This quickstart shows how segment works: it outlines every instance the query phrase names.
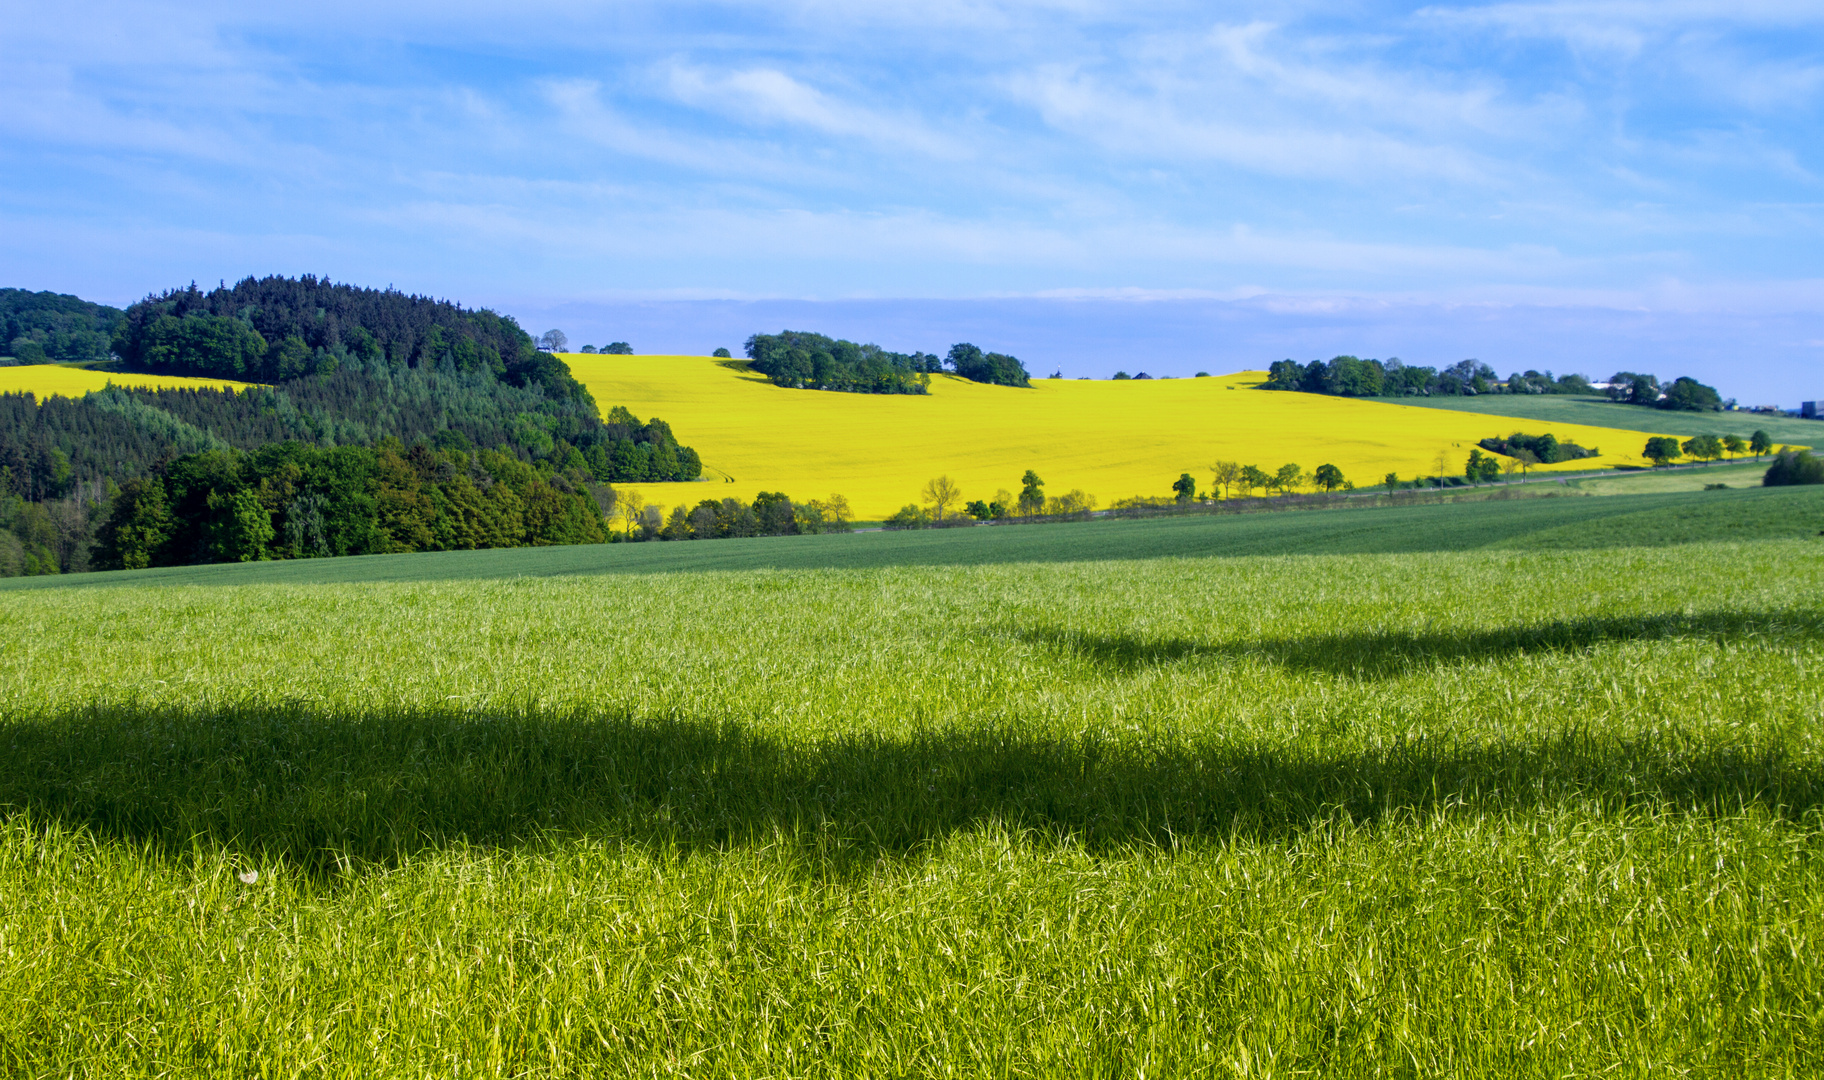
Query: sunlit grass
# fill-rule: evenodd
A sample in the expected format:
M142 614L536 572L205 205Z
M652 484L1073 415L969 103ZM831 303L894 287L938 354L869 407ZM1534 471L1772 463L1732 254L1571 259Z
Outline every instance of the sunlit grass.
M1824 748L1820 736L1824 555L1809 541L1552 554L1493 552L297 586L118 588L9 593L0 609L0 958L0 1071L21 1075L902 1075L1811 1075L1824 1055Z

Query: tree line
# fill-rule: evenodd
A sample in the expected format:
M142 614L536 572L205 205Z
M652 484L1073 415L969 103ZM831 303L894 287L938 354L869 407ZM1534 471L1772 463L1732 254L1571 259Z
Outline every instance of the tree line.
M1030 376L1017 357L984 351L970 343L954 344L945 358L922 352L903 354L814 333L787 330L775 335L756 334L749 337L744 348L753 368L781 387L862 393L927 394L930 375L948 371L973 381L1019 387L1030 386Z
M153 475L129 481L113 499L97 530L95 566L107 569L443 550L605 542L605 496L597 494L585 473L557 471L547 460L535 465L498 451L467 452L419 443L410 448L389 437L372 446L319 447L295 442L269 444L249 453L225 448L175 458Z
M1073 489L1061 495L1046 495L1044 482L1034 470L1028 469L1022 475L1018 495L1003 487L990 498L967 500L959 484L946 474L928 480L921 489L919 502L908 503L883 522L884 527L892 530L942 528L991 521L1038 518L1085 518L1099 505L1096 497L1080 489Z
M621 493L621 513L627 528L626 538L665 541L701 540L852 532L853 514L847 498L839 494L797 502L782 492L759 492L751 504L732 498L700 500L694 507L674 506L667 517L655 506L645 506L637 492Z
M1773 449L1773 441L1766 431L1757 430L1746 441L1737 435L1698 435L1683 441L1667 436L1656 436L1648 439L1641 455L1654 462L1655 466L1663 466L1683 457L1696 461L1713 461L1749 453L1759 457L1768 453Z
M1397 358L1381 360L1342 355L1327 361L1317 360L1304 365L1289 359L1272 363L1264 389L1301 392L1350 397L1410 396L1471 396L1485 394L1558 394L1606 396L1615 401L1673 410L1720 411L1726 404L1715 389L1683 376L1662 385L1656 376L1623 371L1611 376L1605 391L1580 374L1557 376L1532 370L1510 374L1503 382L1489 364L1467 359L1443 369L1405 364Z

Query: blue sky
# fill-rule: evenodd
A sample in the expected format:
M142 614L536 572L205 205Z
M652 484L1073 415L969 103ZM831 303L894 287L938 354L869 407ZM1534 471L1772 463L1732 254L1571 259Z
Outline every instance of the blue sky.
M1473 355L1510 368L1698 374L1745 401L1824 398L1824 3L1787 0L1574 0L1485 4L966 2L367 4L34 4L3 0L10 56L0 71L0 282L121 302L173 284L307 271L489 305L582 340L626 338L642 351L710 348L787 319L900 347L939 350L964 336L1070 374L1232 368L1347 351L1439 364Z

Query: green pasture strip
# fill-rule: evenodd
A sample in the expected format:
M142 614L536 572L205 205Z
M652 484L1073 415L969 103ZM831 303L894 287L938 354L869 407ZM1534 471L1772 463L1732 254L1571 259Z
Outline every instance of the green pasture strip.
M1595 498L1525 496L1450 504L1367 506L1230 515L753 539L486 550L174 568L7 580L0 591L121 584L216 585L442 580L608 574L684 573L762 569L852 569L893 566L954 566L1181 557L1458 551L1498 545L1524 545L1537 533L1566 548L1814 536L1824 527L1824 489L1758 489ZM1626 517L1625 532L1601 523Z
M1558 552L1506 550L347 583L13 591L0 615L0 1074L27 1076L1101 1076L1804 1077L1824 1061L1824 546L1778 539Z
M1563 484L1567 489L1593 495L1648 494L1703 491L1708 484L1725 484L1732 488L1758 488L1769 466L1769 460L1745 463L1721 463L1623 471L1569 480Z
M1602 397L1569 395L1516 395L1435 396L1382 399L1391 403L1512 417L1518 426L1524 422L1578 424L1688 437L1707 434L1736 434L1746 439L1756 430L1765 430L1776 444L1824 446L1824 423L1780 415L1739 412L1693 412L1662 410L1614 402Z

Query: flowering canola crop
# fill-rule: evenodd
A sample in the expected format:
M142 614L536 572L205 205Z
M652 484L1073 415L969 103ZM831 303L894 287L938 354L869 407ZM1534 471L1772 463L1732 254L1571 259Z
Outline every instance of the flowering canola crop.
M1018 494L1022 472L1033 468L1054 496L1080 487L1104 505L1132 495L1170 496L1172 481L1187 471L1208 491L1210 462L1226 458L1272 471L1291 461L1309 472L1328 462L1359 486L1377 485L1389 470L1407 478L1435 473L1441 451L1453 476L1479 440L1523 430L1603 450L1602 457L1535 468L1573 470L1639 463L1644 433L1261 389L1265 372L1243 372L1219 377L1136 381L1035 380L1030 389L984 385L952 376L933 376L927 396L870 395L778 388L739 361L706 357L565 354L563 358L604 409L623 404L643 418L660 417L701 454L709 482L628 485L663 506L731 496L750 501L758 491L782 491L797 500L844 494L860 519L878 519L917 499L924 481L944 473L960 484L965 499L990 499L1000 488Z
M52 364L0 367L0 393L30 392L41 399L53 396L77 397L103 388L110 383L121 387L242 389L252 384L220 379L108 372Z

